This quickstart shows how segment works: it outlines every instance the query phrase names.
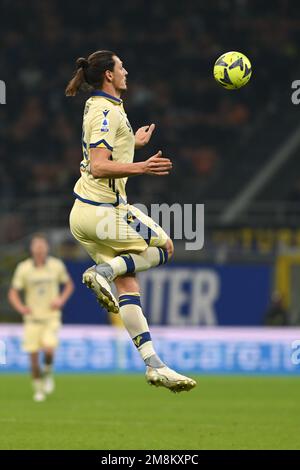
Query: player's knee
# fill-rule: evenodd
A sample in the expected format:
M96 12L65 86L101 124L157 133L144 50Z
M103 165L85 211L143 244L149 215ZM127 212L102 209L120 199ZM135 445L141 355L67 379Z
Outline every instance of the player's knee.
M174 245L171 239L168 239L166 243L165 248L167 250L168 254L168 259L169 259L173 256L174 252Z
M44 346L43 351L45 355L46 356L50 357L54 355L55 350L53 346Z

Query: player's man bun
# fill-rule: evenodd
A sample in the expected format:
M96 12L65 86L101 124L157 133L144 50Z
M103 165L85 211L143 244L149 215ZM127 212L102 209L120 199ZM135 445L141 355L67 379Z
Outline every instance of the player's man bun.
M88 68L88 66L89 64L87 59L81 57L76 60L77 69L81 68L84 69Z
M82 88L85 83L88 83L85 73L89 66L89 60L82 57L81 57L76 60L76 71L74 76L70 81L66 88L65 92L66 96L75 96L80 89Z
M103 50L92 53L87 59L82 57L81 57L76 60L76 71L73 77L68 84L65 91L66 96L75 96L79 90L83 88L100 89L103 85L104 77L107 70L113 71L115 63L114 59L115 53L111 51Z

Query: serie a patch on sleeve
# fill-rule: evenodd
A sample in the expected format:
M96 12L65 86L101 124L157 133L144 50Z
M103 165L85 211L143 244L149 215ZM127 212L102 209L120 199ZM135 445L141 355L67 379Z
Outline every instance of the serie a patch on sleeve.
M107 116L109 112L109 110L102 111L104 116L101 123L100 131L103 132L109 132L109 120Z

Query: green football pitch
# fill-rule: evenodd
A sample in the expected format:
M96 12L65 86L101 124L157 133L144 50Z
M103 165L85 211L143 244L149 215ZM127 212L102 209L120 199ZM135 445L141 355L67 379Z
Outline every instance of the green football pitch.
M203 449L300 449L300 379L279 377L216 377L202 376L197 378L199 386L188 393L172 394L167 390L148 386L141 375L57 375L57 391L44 403L36 403L32 401L29 377L22 375L0 375L0 449L96 449L100 450L127 449L166 449L170 450Z

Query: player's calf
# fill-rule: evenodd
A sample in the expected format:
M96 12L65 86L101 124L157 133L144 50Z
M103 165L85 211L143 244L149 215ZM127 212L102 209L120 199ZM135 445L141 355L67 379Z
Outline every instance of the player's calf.
M43 381L44 391L47 395L53 393L55 389L55 384L53 374L53 368L54 350L50 348L46 348L44 351L44 358L43 377Z
M170 243L163 248L161 247L148 247L145 251L138 254L134 253L127 253L116 257L106 263L98 264L95 268L98 273L105 276L106 279L110 282L116 278L127 274L131 274L147 270L154 267L168 263L169 253L173 255L173 244L170 239Z

